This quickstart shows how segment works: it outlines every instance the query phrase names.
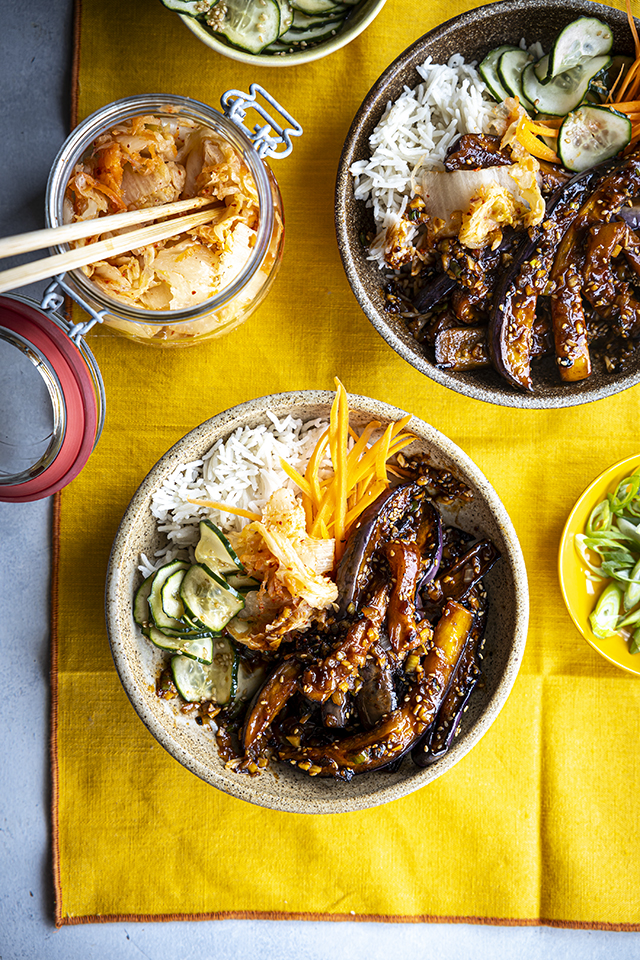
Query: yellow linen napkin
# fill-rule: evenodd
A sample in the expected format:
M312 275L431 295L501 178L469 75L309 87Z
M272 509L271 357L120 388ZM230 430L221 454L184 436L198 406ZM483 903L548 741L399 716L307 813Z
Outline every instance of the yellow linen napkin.
M246 324L224 339L184 350L161 351L122 340L100 329L89 337L105 380L108 402L105 432L88 466L58 499L53 668L54 861L57 924L124 919L181 919L233 917L458 921L640 929L640 867L637 856L640 682L603 661L580 637L565 612L556 578L556 553L564 519L583 487L609 463L638 452L639 388L585 407L533 412L507 409L463 398L422 377L388 348L361 312L344 277L333 228L333 188L341 146L358 104L379 74L409 43L438 23L478 4L454 0L390 0L371 28L344 50L307 66L276 70L249 68L210 52L157 0L82 0L78 25L78 119L119 96L164 91L217 103L223 90L261 81L306 128L289 159L273 166L283 191L288 238L283 268L267 300ZM331 389L337 374L350 392L376 397L413 412L447 434L473 458L500 494L521 538L531 584L531 628L523 665L511 697L487 735L455 768L422 791L374 810L336 816L302 816L265 810L226 796L186 771L158 745L135 714L116 676L104 627L103 587L110 546L130 497L149 468L173 443L201 421L239 402L264 394L303 388Z

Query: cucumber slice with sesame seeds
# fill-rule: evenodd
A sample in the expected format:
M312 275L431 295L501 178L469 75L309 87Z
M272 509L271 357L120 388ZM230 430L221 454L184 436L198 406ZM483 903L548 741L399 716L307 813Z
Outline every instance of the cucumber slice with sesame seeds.
M631 121L627 116L606 106L585 104L568 115L560 127L557 144L558 154L563 164L567 169L577 172L582 172L615 156L630 142L632 129Z
M219 7L215 7L207 17L206 22L213 31L220 34L232 45L247 52L257 54L280 37L281 21L281 10L277 0L225 0Z
M505 44L491 50L487 56L483 59L478 68L479 72L487 87L491 95L499 102L504 101L510 94L502 83L498 74L498 63L502 55L508 51L520 49L512 45Z
M189 702L213 701L222 707L234 698L237 687L238 665L238 656L232 641L227 637L217 637L214 641L213 657L209 665L180 654L171 658L171 669L175 685L182 697Z
M187 562L175 560L162 566L154 575L148 600L149 607L153 623L160 629L167 628L173 630L180 630L183 626L179 619L166 614L162 604L162 588L167 579L176 572L185 570L190 566Z
M143 632L154 645L160 649L180 654L207 664L212 662L213 656L213 638L210 634L199 637L184 637L175 636L171 637L154 627L143 628Z
M323 14L334 11L336 8L340 8L344 5L336 0L290 0L291 5L294 9L308 15L314 15Z
M244 571L241 563L228 540L217 526L211 520L201 520L199 525L200 539L195 549L195 558L197 563L203 564L215 573L224 576L231 573L243 573Z
M611 27L596 18L582 17L572 22L559 33L549 55L546 79L551 79L595 57L609 54L613 44L613 33Z
M512 97L517 97L524 108L530 111L532 107L532 102L528 97L523 87L523 76L525 68L532 63L532 58L528 52L517 47L506 50L500 57L496 67L498 76L503 86Z
M244 598L222 578L201 564L194 564L189 569L182 582L180 593L185 610L191 621L198 623L215 632L220 632L226 625L245 605Z
M137 624L141 626L145 626L149 623L151 616L148 602L155 574L155 572L146 578L137 590L134 597L133 612L134 619Z
M525 95L538 112L556 116L565 116L582 102L591 84L599 74L610 66L611 60L607 55L595 57L552 78L549 82L541 83L536 75L534 64L530 64L522 70L522 87Z

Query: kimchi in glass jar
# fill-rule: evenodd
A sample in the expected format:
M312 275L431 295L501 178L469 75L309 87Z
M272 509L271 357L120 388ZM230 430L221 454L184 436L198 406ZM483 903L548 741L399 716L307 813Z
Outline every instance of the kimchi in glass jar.
M267 294L281 263L284 241L282 202L277 182L243 130L209 105L180 96L158 95L132 97L113 102L84 120L67 139L55 161L47 185L46 213L49 226L100 217L198 196L212 198L213 220L184 233L69 272L65 280L94 311L102 312L104 325L137 341L161 345L186 345L225 334L247 319ZM80 243L106 238L114 234L105 232Z

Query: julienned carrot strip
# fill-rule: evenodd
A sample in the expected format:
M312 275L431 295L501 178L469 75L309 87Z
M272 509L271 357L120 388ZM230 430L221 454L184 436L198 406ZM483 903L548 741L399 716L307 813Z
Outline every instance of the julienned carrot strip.
M533 156L551 162L559 163L560 161L554 151L536 137L531 131L531 122L526 116L522 116L519 121L516 130L516 137L522 146Z
M367 491L364 497L360 499L355 507L347 514L346 521L347 530L366 508L371 503L389 486L388 482L380 481L376 481Z
M337 460L334 460L335 484L336 489L335 496L335 521L336 555L341 556L341 543L344 538L347 497L347 468L346 464L349 417L348 402L346 391L342 383L336 378L338 402Z
M310 485L307 481L296 469L291 466L282 458L280 458L280 464L285 473L295 482L303 493L310 499L312 499L312 491Z
M553 138L557 137L559 134L559 128L547 126L546 121L543 123L536 123L532 122L527 125L528 130L534 134L540 136L545 136Z
M378 451L376 456L375 467L376 479L379 481L387 481L386 466L386 462L388 458L389 447L391 440L391 434L392 424L389 424L380 440Z
M350 481L351 485L360 481L366 476L367 471L375 469L375 464L382 438L379 438L366 452L354 467L354 471L350 476ZM411 415L407 415L399 421L391 424L391 437L395 439L397 435L411 419ZM389 448L389 452L393 447L392 443Z
M377 421L371 421L363 430L361 435L357 442L347 455L347 468L348 474L347 485L350 490L354 485L352 477L355 469L361 457L366 450L371 435L375 430L380 428L381 424Z
M630 0L625 0L626 11L630 29L634 40L636 59L640 58L640 41L631 9Z
M305 477L313 493L314 499L316 506L319 506L321 495L318 477L319 466L324 456L329 440L329 428L321 436L311 456L306 470Z
M628 100L604 105L625 114L640 111L640 100Z
M632 80L640 67L640 60L636 59L631 65L621 83L621 85L617 93L614 103L624 102L625 94L629 88Z
M204 506L210 508L216 509L246 518L250 520L261 520L261 514L256 513L239 508L233 505L215 501L201 500L191 499L187 498L187 502L199 506Z

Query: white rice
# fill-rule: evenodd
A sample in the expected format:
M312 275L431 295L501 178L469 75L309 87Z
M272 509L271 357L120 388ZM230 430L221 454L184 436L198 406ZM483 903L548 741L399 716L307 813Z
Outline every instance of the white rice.
M369 258L384 266L384 243L387 228L395 224L402 215L413 194L412 173L418 166L427 169L444 169L444 159L451 144L461 134L482 132L492 115L496 103L484 95L486 88L473 63L465 63L461 55L456 54L445 64L433 64L430 56L417 70L424 81L413 89L405 86L404 91L395 102L389 102L383 116L370 137L371 155L369 159L355 162L350 169L355 178L354 191L355 199L364 200L373 211L377 234L369 252Z
M324 420L304 421L288 416L280 421L274 414L266 412L270 423L253 428L240 427L227 438L218 440L202 459L180 465L172 472L152 498L151 511L157 522L157 529L167 541L151 558L141 554L140 570L145 577L163 564L176 558L193 560L192 550L199 538L199 519L210 517L224 532L238 531L249 521L233 514L191 504L188 499L212 500L226 503L258 514L273 493L282 486L296 488L280 465L280 458L303 473L320 436L327 426ZM327 457L321 467L320 476L331 465Z

